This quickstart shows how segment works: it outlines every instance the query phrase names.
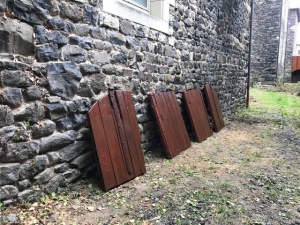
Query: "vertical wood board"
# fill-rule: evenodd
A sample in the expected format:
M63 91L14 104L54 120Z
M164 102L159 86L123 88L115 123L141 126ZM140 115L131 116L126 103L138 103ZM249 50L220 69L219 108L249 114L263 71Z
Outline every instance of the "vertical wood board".
M159 92L161 93L150 94L149 96L154 114L157 120L159 127L161 137L164 147L165 154L167 158L173 158L181 152L185 150L191 146L191 142L190 142L184 122L177 102L175 94L172 92Z
M225 126L221 109L220 103L218 98L217 93L214 89L212 89L211 85L207 84L205 85L204 86L204 90L205 96L207 100L208 105L211 117L212 117L214 131L217 132L219 132Z
M196 139L199 143L203 141L212 135L213 133L211 129L207 113L203 99L202 94L200 90L191 90L183 93L183 97L188 113Z
M93 105L88 114L97 154L103 181L102 181L103 190L108 190L134 178L146 172L145 163L140 141L141 141L137 120L130 92L128 91L118 91L116 92L110 92L110 94L99 100Z

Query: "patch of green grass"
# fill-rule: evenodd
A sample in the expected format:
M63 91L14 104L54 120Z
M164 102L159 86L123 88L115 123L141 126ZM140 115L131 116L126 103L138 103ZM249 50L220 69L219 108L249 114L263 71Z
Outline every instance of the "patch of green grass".
M294 93L282 92L278 92L278 90L274 88L272 89L265 89L251 88L250 93L251 99L249 109L244 109L238 112L238 117L244 119L255 118L261 120L269 120L274 122L282 126L286 123L287 120L291 120L292 123L296 123L300 128L300 97Z
M287 93L268 91L260 89L252 88L250 94L255 98L256 102L252 102L249 109L250 111L259 113L261 112L270 113L274 114L274 113L283 115L290 118L299 117L300 113L300 98L297 96Z

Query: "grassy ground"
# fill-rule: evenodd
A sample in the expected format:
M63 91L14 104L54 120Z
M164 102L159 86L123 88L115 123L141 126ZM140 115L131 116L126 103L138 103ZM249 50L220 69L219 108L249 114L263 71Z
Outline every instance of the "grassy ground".
M294 85L280 89L274 89L251 89L251 109L239 111L235 120L227 121L225 128L202 143L193 143L191 148L183 152L172 160L166 160L160 148L145 154L147 170L146 174L106 193L99 188L97 179L84 180L60 189L58 193L54 193L39 199L35 202L26 202L1 208L0 221L11 213L18 215L21 220L20 224L67 224L136 225L177 225L181 224L232 225L275 225L280 224L293 225L300 224L300 138L297 114L300 106L300 97L296 96L298 86Z
M238 118L243 119L250 121L266 122L271 121L280 125L287 126L291 126L296 128L300 128L300 97L297 95L300 91L300 84L290 84L282 87L261 89L257 88L252 88L250 92L251 103L249 109L246 110L244 109L239 112Z

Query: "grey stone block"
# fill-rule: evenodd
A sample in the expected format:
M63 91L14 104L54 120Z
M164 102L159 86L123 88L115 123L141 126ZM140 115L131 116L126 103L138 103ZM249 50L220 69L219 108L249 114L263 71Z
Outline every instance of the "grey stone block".
M106 64L110 62L110 58L108 53L104 51L98 52L100 51L89 51L89 57L92 63L94 64L101 65Z
M80 177L81 173L79 170L75 169L70 169L68 170L62 174L66 182L66 183L70 183L76 180Z
M34 84L33 75L32 73L28 72L4 70L4 71L1 72L0 76L2 85L4 86L17 87L28 87Z
M84 75L87 74L99 73L100 71L100 67L92 64L86 63L85 64L81 64L80 66L80 70Z
M83 16L83 10L79 7L75 5L71 4L68 3L63 1L64 2L61 2L59 6L60 8L60 14L61 16L69 19L73 21L77 22L81 20L82 20Z
M47 76L49 81L50 91L60 97L67 99L72 99L73 97L76 93L77 92L82 75L77 66L73 63L65 62L67 63L49 63L47 69Z
M97 10L93 7L90 5L86 4L84 7L84 11L83 20L85 23L90 24L94 26L97 26L99 21L99 14Z
M2 161L5 162L13 162L31 158L35 156L39 153L39 147L38 143L34 141L29 141L31 142L27 142L15 143L7 144L6 148L4 150L4 154L2 158Z
M59 153L55 151L53 152L48 152L47 154L49 161L50 165L54 165L60 163L61 163L61 159L59 157Z
M75 142L75 143L64 148L59 151L60 157L62 160L67 162L70 161L75 158L82 153L90 149L91 147L89 143L88 142L80 141Z
M94 155L92 151L90 151L86 153L79 156L70 162L70 166L73 167L75 167L81 170L82 169L87 167L93 164L94 162Z
M127 42L126 43L127 47L135 51L140 51L141 47L140 48L140 43L138 39L134 37L128 36L126 38Z
M43 184L47 182L53 177L55 176L54 169L52 168L48 168L46 169L42 172L37 175L33 178L33 182L37 184Z
M42 193L40 189L36 188L34 189L28 189L21 192L19 192L17 197L19 201L32 201L36 200L35 201L40 197L41 197Z
M36 58L38 62L42 62L57 61L59 53L58 50L58 45L54 44L46 44L44 45L40 45L36 46Z
M41 186L41 190L47 194L50 194L56 191L59 186L63 181L63 176L59 174L56 175L49 180L47 184Z
M106 35L107 37L106 31L105 29L98 27L93 27L90 29L90 33L91 37L102 40L106 40Z
M111 43L104 41L98 40L94 40L94 46L96 49L108 51L106 52L110 53L112 51L112 47L113 47Z
M16 127L12 126L6 126L2 128L0 128L0 147L2 144L6 144L12 139L13 139L16 129Z
M2 97L3 103L8 105L15 106L13 107L21 105L22 101L22 92L20 88L4 88L3 90Z
M34 160L35 160L34 164L34 168L36 172L37 171L39 172L45 169L50 165L49 160L47 155L37 155Z
M50 32L46 34L46 40L51 43L59 45L66 45L68 42L67 34L65 33L60 32L62 31L52 31L54 32Z
M19 173L21 181L22 180L28 178L30 179L31 178L37 173L34 168L35 164L35 160L34 159L30 159L28 160L27 160L23 163L21 164L20 169L20 173Z
M68 135L61 133L57 133L46 137L44 137L40 139L40 149L41 153L44 153L50 151L54 151L59 149L63 147L72 143L73 141Z
M15 111L14 112L15 120L18 121L26 121L35 123L41 120L44 116L44 108L41 102L37 101L33 102L22 105Z
M26 188L30 187L31 184L29 180L25 179L26 180L19 181L17 185L18 186L18 190L21 191L25 190Z
M79 36L86 36L90 33L89 32L90 29L88 24L75 24L75 34Z
M0 186L13 183L15 182L19 179L19 175L20 165L19 163L1 163L0 166Z
M70 43L72 45L77 45L82 48L89 50L93 49L94 48L93 39L92 39L88 37L72 36L70 36L69 44Z
M46 119L47 120L43 120L38 124L33 125L31 128L33 138L39 138L45 136L47 136L51 134L55 131L56 127L56 125L53 121Z
M52 120L55 120L59 118L65 117L66 116L68 111L67 110L66 102L62 101L57 103L47 104L45 106L46 110L50 116L51 121Z
M34 51L33 34L33 27L26 23L24 23L14 19L6 18L8 19L3 20L1 25L0 26L0 39L3 40L3 41L0 47L0 52L19 54L27 56L29 55L33 55Z
M65 132L69 130L76 130L78 129L87 122L87 116L82 114L73 114L71 116L59 119L56 122L57 130L60 132Z
M121 20L120 23L120 32L126 35L132 35L133 31L133 24L127 20Z
M0 200L4 200L13 198L17 196L18 194L18 189L14 186L10 185L7 185L0 187Z
M113 44L120 45L125 45L126 41L126 39L124 35L116 31L112 31L108 30L107 33L108 41Z
M42 89L38 86L34 86L36 85L29 87L28 86L25 90L25 98L26 96L27 100L32 101L41 99L41 98L43 94L43 93Z

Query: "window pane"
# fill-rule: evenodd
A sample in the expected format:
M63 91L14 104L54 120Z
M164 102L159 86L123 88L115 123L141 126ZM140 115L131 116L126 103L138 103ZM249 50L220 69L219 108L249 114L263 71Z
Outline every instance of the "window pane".
M142 6L146 8L147 8L147 0L129 0L129 1L141 6Z

